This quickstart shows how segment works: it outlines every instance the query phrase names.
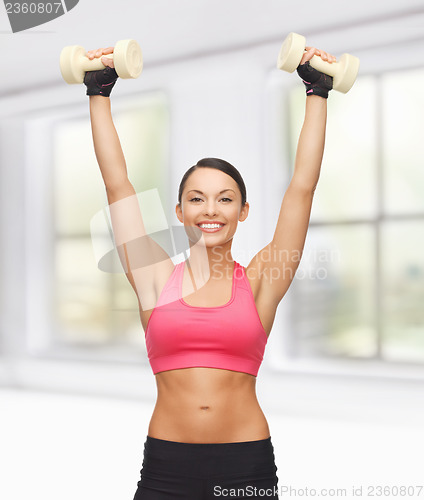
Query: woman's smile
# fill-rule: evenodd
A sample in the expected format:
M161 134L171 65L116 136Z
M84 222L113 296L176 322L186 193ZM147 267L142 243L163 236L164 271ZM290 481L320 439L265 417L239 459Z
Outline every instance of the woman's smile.
M214 233L219 231L226 225L224 224L196 224L196 226L200 228L203 232L208 233Z

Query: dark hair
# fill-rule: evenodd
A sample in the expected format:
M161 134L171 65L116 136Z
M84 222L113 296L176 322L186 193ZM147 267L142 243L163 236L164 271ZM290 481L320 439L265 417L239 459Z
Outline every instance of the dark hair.
M188 178L193 172L199 168L214 168L223 172L227 174L233 178L238 185L242 198L242 207L246 204L246 189L245 184L241 175L239 171L232 165L226 161L221 159L215 158L205 158L198 161L197 164L188 169L185 173L182 179L179 188L178 201L181 206L181 201L182 195L186 182Z

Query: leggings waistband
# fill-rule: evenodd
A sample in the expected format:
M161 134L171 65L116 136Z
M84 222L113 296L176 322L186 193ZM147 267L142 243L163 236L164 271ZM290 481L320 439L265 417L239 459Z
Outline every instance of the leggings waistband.
M190 452L195 449L216 448L222 450L238 448L245 448L243 449L252 448L267 447L272 446L271 439L271 435L267 438L259 440L235 442L213 443L190 443L175 441L161 439L152 437L147 435L145 441L153 446L158 445L169 449L178 447L181 448L190 448Z
M147 436L144 446L144 455L143 466L148 469L161 470L172 470L177 473L186 473L190 471L197 475L218 474L230 471L234 473L249 471L275 469L274 448L271 441L271 436L265 439L253 441L214 443L190 443L165 440Z

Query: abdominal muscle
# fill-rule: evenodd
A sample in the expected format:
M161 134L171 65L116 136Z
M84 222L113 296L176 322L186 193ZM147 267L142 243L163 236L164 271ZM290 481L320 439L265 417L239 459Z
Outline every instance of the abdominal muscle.
M256 377L252 375L223 369L193 367L156 373L158 396L148 429L148 436L159 439L189 443L217 443L251 441L266 439L270 436L268 424L257 400L255 391Z

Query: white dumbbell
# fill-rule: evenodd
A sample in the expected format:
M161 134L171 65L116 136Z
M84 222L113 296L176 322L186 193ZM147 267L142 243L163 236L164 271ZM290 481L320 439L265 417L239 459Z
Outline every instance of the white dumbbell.
M114 48L114 52L91 60L85 56L86 52L84 48L80 46L68 46L63 48L60 57L60 68L63 78L68 84L83 83L85 72L103 69L106 68L101 61L101 57L104 57L113 59L115 69L119 77L126 79L133 78L137 78L141 73L143 65L142 51L138 43L133 39L118 41Z
M331 63L322 60L321 57L314 55L310 61L311 66L321 72L333 77L333 89L343 93L347 93L353 85L357 77L359 69L359 58L349 54L345 53L340 58L339 62ZM292 32L288 35L283 43L278 57L277 66L280 69L291 73L295 71L300 63L306 48L306 39L301 35Z

